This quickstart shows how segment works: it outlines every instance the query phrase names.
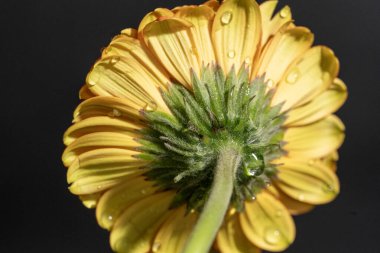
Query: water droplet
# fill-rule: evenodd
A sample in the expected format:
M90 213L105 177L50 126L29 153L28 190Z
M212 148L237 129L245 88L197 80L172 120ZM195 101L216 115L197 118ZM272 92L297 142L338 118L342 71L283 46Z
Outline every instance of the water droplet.
M277 210L275 214L276 218L277 216L278 218L283 216L283 212L281 210Z
M283 18L287 18L291 13L290 8L287 6L285 6L280 12L280 17Z
M252 196L251 199L252 200L256 200L256 196Z
M143 189L142 188L141 193L145 195L147 193L146 189Z
M230 50L227 55L229 57L227 58L233 59L235 56L235 51L234 50Z
M281 237L280 231L278 229L272 228L268 228L265 230L265 234L264 237L265 241L272 245L278 243L280 241Z
M110 64L114 65L115 64L120 61L120 57L119 56L115 56L110 59Z
M161 243L156 241L155 243L154 241L152 248L152 252L156 253L157 252L159 251L161 247Z
M300 201L304 201L305 200L305 196L302 194L301 193L298 197L299 202Z
M152 103L146 104L146 107L145 105L144 110L148 112L152 112L156 110L157 108L157 104L154 102L150 102Z
M267 82L267 87L270 89L274 87L274 81L271 79L270 78Z
M290 84L294 84L298 79L300 74L298 69L296 68L294 69L288 74L286 78L286 82Z
M245 57L244 63L248 65L251 63L251 59L252 58L248 57L246 59Z
M106 218L110 221L112 221L113 220L113 216L110 215Z
M101 189L102 187L103 186L99 185L98 184L97 189Z
M191 209L190 212L191 213L195 213L195 209Z
M109 116L112 117L117 117L121 116L121 112L119 110L115 109L113 109L112 112L110 112Z
M222 24L223 25L227 25L231 22L233 15L231 11L227 11L223 13L220 19L220 20Z

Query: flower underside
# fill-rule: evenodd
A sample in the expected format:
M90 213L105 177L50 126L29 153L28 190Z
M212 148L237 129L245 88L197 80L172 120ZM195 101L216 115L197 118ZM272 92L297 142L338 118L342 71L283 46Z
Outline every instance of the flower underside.
M162 95L172 114L172 115L157 111L142 110L149 127L143 130L143 138L139 140L142 145L140 158L151 161L146 175L149 180L153 180L163 189L174 189L178 192L172 203L172 208L187 202L188 211L193 210L201 211L212 186L214 171L220 150L227 147L235 149L241 155L242 160L235 174L233 191L231 203L237 210L242 211L245 199L253 199L260 190L268 184L276 173L276 165L270 162L284 154L282 148L283 130L281 126L285 120L285 115L281 112L281 104L271 107L270 102L274 91L268 89L263 77L259 77L250 83L248 72L243 66L237 74L233 67L226 77L219 66L203 67L200 77L192 72L192 83L193 91L189 91L181 85L173 84Z

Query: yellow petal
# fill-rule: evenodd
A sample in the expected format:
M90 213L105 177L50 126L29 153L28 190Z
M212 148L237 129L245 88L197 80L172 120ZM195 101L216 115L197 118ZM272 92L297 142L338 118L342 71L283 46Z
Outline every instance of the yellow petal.
M98 95L107 96L112 96L127 99L128 103L133 107L137 107L141 108L150 107L154 109L158 108L160 110L166 112L170 112L160 94L159 87L163 86L151 70L139 62L138 59L132 57L118 56L110 56L101 59L96 63L88 75L86 81L91 91L92 92Z
M173 18L160 21L152 22L145 27L143 33L145 42L148 47L162 63L162 64L173 77L180 83L188 87L191 87L191 80L190 71L192 67L198 75L200 70L200 57L197 51L194 37L193 36L193 25L188 21L177 18Z
M101 198L98 204L96 211L96 215L99 225L104 228L109 230L113 225L121 213L129 206L141 199L151 195L157 190L155 187L153 187L154 182L150 181L147 181L145 177L139 176L131 179L107 191Z
M77 122L88 118L100 116L108 116L114 118L124 119L128 121L136 121L141 119L140 108L131 107L127 100L119 98L113 97L106 97L98 96L86 100L81 103L74 112L74 118L73 122Z
M257 246L265 250L277 252L285 249L295 240L295 226L292 218L284 205L274 197L265 191L261 191L257 196L256 201L246 202L245 211L240 216L240 222L243 230L248 239Z
M117 175L124 172L128 174L134 173L140 169L140 168L148 163L133 156L139 153L133 151L121 149L111 148L100 148L92 151L86 152L76 157L72 163L71 163L67 172L67 180L69 184L80 179L84 179L87 177L94 176L113 175Z
M209 7L215 12L219 9L220 5L218 0L210 0L208 1L207 1L201 5L203 5Z
M128 134L134 137L138 137L137 131L142 129L143 127L142 123L131 122L120 119L107 116L101 116L97 117L93 117L85 119L76 123L67 129L64 135L63 139L65 145L69 145L79 137L90 133L102 131L109 132L119 132Z
M335 115L331 115L326 118L310 125L299 127L293 127L286 130L284 136L285 145L284 148L288 153L288 157L302 158L306 159L311 158L317 158L325 156L339 148L344 139L344 125Z
M243 231L239 222L238 216L235 212L235 214L228 214L222 227L221 227L216 239L217 246L221 253L259 253L262 251L259 249L248 240Z
M158 232L154 240L152 248L152 252L157 252L174 253L181 252L195 224L197 217L196 213L190 213L186 215L186 209L184 205L182 207L175 209L173 214L167 219Z
M275 105L284 102L284 106L282 107L282 111L285 111L291 108L307 103L328 88L337 75L339 70L339 64L338 60L330 49L321 46L317 46L310 49L291 65L280 82L271 103Z
M261 19L259 7L255 1L249 0L225 0L218 10L215 17L212 29L212 35L216 56L218 63L227 74L233 65L238 69L239 69L242 64L246 64L249 66L252 64L261 39Z
M124 29L120 32L121 34L129 37L136 38L138 37L138 31L136 29L132 28L128 28Z
M337 176L327 167L321 165L311 164L290 159L282 158L283 165L279 166L278 169L277 179L275 182L277 187L291 197L305 203L314 204L324 204L333 200L339 192L339 182Z
M194 40L195 46L196 51L200 58L201 64L206 66L210 63L216 63L213 46L210 35L210 30L212 22L214 18L215 13L210 7L204 6L185 6L178 9L176 16L188 21L192 23L193 27L191 28Z
M292 20L292 14L288 5L284 7L277 13L273 16L274 11L278 3L278 0L269 0L260 4L260 9L262 20L262 36L261 45L266 45L270 37L277 33L280 29L284 27L284 25L290 23Z
M140 35L141 36L145 27L149 24L160 19L165 18L169 18L174 16L174 14L171 10L164 8L158 8L153 11L147 14L142 20L138 28L138 32Z
M78 155L88 151L100 148L118 148L136 150L137 146L138 147L142 145L135 141L133 137L127 134L120 133L114 132L95 132L82 136L77 139L66 148L62 156L62 159L66 165L70 164L76 159Z
M128 208L117 220L112 230L110 238L110 242L112 249L116 252L141 253L150 252L152 242L156 232L165 219L173 212L168 210L174 194L171 192L163 192L145 198L137 202Z
M295 126L306 125L317 121L333 113L341 107L347 97L347 90L345 84L340 79L336 78L331 86L326 90L311 101L303 106L299 107L293 109L288 112L286 121L284 125L291 126Z
M297 215L304 214L310 211L314 208L314 205L308 204L294 199L290 197L283 192L279 189L274 186L271 186L266 189L270 192L270 193L283 203L291 215Z
M79 98L82 99L87 99L91 98L95 96L96 95L92 93L86 84L82 86L79 92Z
M289 29L282 32L278 32L269 42L263 51L257 66L259 66L258 70L253 72L253 77L259 76L263 76L265 73L266 80L271 80L270 83L272 85L276 85L282 78L285 72L293 61L302 54L309 49L313 42L314 38L313 34L307 28L301 27L294 27L296 28Z
M97 204L99 199L102 194L103 193L99 192L97 193L85 195L80 195L79 197L85 207L90 208L88 209L95 208Z

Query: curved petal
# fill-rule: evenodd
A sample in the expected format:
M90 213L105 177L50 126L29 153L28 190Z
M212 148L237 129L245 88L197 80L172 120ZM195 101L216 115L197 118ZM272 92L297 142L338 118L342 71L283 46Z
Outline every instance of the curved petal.
M330 116L320 121L306 126L288 128L285 132L284 137L285 144L284 149L288 152L288 156L300 159L317 158L325 156L339 148L344 139L344 124L334 115L330 115Z
M92 93L88 87L88 85L86 84L82 86L79 92L79 99L88 99L96 96L96 95Z
M114 118L124 119L128 121L135 121L142 118L139 109L141 108L131 107L129 103L124 99L113 97L106 97L98 96L96 97L90 98L84 101L75 109L73 123L78 122L88 118L100 116L108 116Z
M336 78L331 86L325 91L316 97L308 103L300 107L295 108L291 110L287 113L287 118L284 124L286 126L297 126L306 125L317 121L333 113L341 107L347 98L347 90L345 84L340 79Z
M214 12L217 12L218 8L219 10L220 5L218 0L209 0L207 1L200 6L206 6L211 8L211 10L212 8Z
M181 252L195 224L197 217L196 213L190 213L186 214L186 209L184 205L182 207L175 209L171 217L166 220L158 232L154 240L152 248L152 252L157 252L174 253Z
M144 28L143 35L145 43L148 47L162 63L162 64L173 77L183 85L191 88L191 81L190 70L193 69L198 75L201 67L199 63L200 56L198 54L196 47L195 40L193 36L193 24L185 20L177 18L172 18L150 23Z
M118 132L125 133L131 136L135 137L139 137L138 131L145 127L140 123L135 122L131 122L116 118L107 116L99 116L97 117L93 117L85 119L76 123L68 128L65 133L63 139L65 145L70 145L74 141L81 136L95 132L101 132L99 131L110 132Z
M109 53L110 55L99 60L94 66L88 75L86 81L91 91L97 95L118 97L127 99L128 103L133 107L145 108L148 107L152 108L153 110L157 109L163 111L170 112L162 98L159 88L166 85L161 83L156 76L154 71L140 63L139 60L131 56L125 56L113 55ZM112 49L115 54L116 49ZM123 45L128 43L124 42Z
M277 33L284 25L292 21L292 14L289 6L284 7L277 13L273 17L274 10L278 4L278 0L268 0L259 5L262 19L262 36L261 45L265 45L270 37Z
M260 44L261 36L261 19L259 7L255 1L247 0L225 0L218 10L215 17L212 29L212 37L215 51L218 63L221 66L225 73L228 73L233 65L238 70L243 63L250 66L254 59L257 50Z
M133 156L139 153L128 150L107 148L109 149L98 149L81 154L71 164L67 173L67 181L72 184L69 188L72 193L79 195L91 194L103 191L118 184L127 178L142 174L146 171L140 168L147 163Z
M295 27L278 33L272 38L264 49L257 65L259 70L253 72L253 77L262 76L265 74L266 80L271 80L270 84L274 86L280 81L291 63L310 48L314 39L314 35L307 28L301 27Z
M270 192L270 193L283 203L291 215L297 215L304 214L314 209L314 205L308 204L294 199L290 197L281 191L281 190L274 186L271 186L266 189Z
M272 104L275 105L283 103L282 112L308 102L328 88L337 75L339 70L339 62L332 50L322 46L318 46L310 49L306 52L296 61L289 68L286 72L276 91L272 100Z
M246 202L245 211L240 216L240 222L243 230L248 239L257 246L262 249L277 252L285 249L295 240L295 226L292 218L284 205L274 197L265 191L261 191L257 196L256 200L251 202Z
M104 228L110 230L113 225L118 218L121 213L128 207L136 202L141 199L151 195L158 189L152 185L155 184L151 181L148 181L142 176L131 178L131 179L109 190L101 197L96 210L96 215L99 225Z
M174 195L172 192L163 192L152 195L137 202L125 210L123 214L118 218L111 232L110 241L112 249L116 252L141 253L150 252L154 236L161 225L164 221L171 213L169 209L170 204Z
M277 179L275 182L277 187L291 197L300 201L311 204L324 204L333 200L339 192L339 182L337 176L327 167L320 165L307 163L284 158L282 159L283 165L278 166L278 172Z
M79 197L82 202L82 204L86 207L90 209L95 208L101 195L102 195L102 192L98 192L98 193L84 195L80 195Z
M151 12L147 13L140 23L138 28L138 32L141 37L143 32L143 31L146 26L151 23L158 20L173 17L174 15L174 14L171 10L164 8L158 8Z
M192 23L193 25L192 32L197 53L201 61L200 63L205 66L211 63L216 63L213 46L210 35L211 31L211 25L214 18L215 13L210 7L204 6L185 6L179 8L175 15L179 17Z
M226 217L224 223L220 229L216 239L217 246L221 253L259 253L262 251L259 249L248 240L243 231L239 222L238 215L229 213Z

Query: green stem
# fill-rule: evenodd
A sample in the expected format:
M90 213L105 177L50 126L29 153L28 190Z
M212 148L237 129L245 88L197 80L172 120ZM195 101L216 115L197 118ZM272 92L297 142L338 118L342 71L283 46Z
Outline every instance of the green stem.
M233 190L233 185L236 171L241 161L241 156L235 149L229 148L225 148L220 151L216 167L215 169L213 183L210 194L198 220L186 244L182 253L207 253L211 247L218 231L223 222L226 213L229 207L231 197Z

